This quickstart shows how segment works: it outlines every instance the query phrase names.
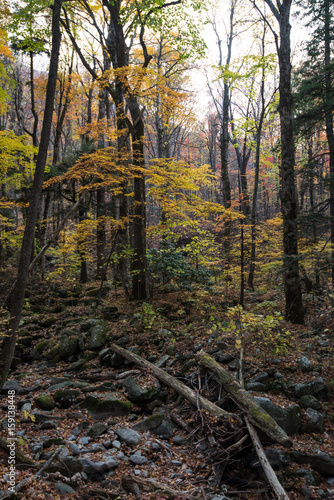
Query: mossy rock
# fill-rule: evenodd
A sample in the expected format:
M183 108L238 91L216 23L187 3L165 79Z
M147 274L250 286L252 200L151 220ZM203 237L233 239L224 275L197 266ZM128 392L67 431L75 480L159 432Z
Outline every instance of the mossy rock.
M62 359L65 359L72 355L76 353L78 348L78 338L76 337L64 337L60 340L59 347L59 354Z
M47 348L49 345L49 341L44 340L39 342L34 346L34 347L31 352L31 358L35 360L37 360L41 359L43 353Z
M83 403L83 407L87 408L89 415L94 419L99 420L103 420L112 416L126 416L130 413L132 405L130 401L124 400L123 396L116 393L111 393L107 394L100 394L88 395Z
M55 407L55 405L49 394L45 393L42 393L41 395L36 398L35 399L34 401L35 403L40 409L48 411L53 410Z
M78 401L78 399L81 394L82 393L78 390L74 389L59 389L55 392L54 396L54 400L63 408L68 408Z

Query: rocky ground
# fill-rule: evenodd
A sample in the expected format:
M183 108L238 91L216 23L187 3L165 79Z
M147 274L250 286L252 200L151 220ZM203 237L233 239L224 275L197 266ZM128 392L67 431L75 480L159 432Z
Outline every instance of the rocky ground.
M202 349L237 377L241 344L244 348L244 376L246 389L291 437L292 447L286 448L269 442L261 434L268 458L291 499L334 499L334 438L332 318L330 298L309 297L306 327L270 324L268 319L278 305L264 297L248 297L248 310L264 313L262 330L250 314L245 325L231 311L232 302L220 294L176 292L155 297L150 303L138 304L126 301L121 294L104 287L101 302L96 303L97 288L36 283L29 289L12 372L0 397L2 439L8 439L8 391L15 391L17 452L16 459L16 484L22 484L15 497L8 495L8 451L2 441L0 451L1 467L0 498L35 499L40 498L135 499L192 498L212 500L243 499L272 499L274 495L268 485L246 428L232 430L196 405L187 402L176 391L161 384L150 370L141 370L111 349L111 342L143 357L228 411L243 415L223 389L195 362L195 354ZM49 464L39 475L38 472L49 459Z

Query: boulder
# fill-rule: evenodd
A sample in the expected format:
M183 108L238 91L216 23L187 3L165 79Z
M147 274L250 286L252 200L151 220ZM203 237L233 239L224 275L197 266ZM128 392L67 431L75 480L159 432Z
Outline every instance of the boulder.
M301 356L298 361L298 363L299 367L302 372L309 372L313 370L313 365L310 361L306 356Z
M83 406L88 409L89 415L94 419L99 420L103 420L111 416L125 416L129 414L131 410L131 405L130 401L126 400L123 395L116 393L99 393L92 395L88 395L83 402Z
M58 403L61 408L68 408L78 401L78 399L81 394L82 393L78 390L74 389L58 389L54 395L54 400Z
M322 434L324 431L324 416L313 408L307 408L306 413L308 419L306 423L303 428L304 432L307 433L315 433Z
M89 428L87 432L87 435L91 437L95 437L99 436L103 434L108 431L108 427L106 424L102 423L96 423Z
M301 410L299 405L293 405L285 409L280 407L267 398L261 397L255 397L254 399L277 423L288 435L292 435L297 433L300 431L302 422L301 414Z
M65 359L76 353L78 348L78 338L73 336L71 337L62 337L60 341L58 349L59 349L59 354L62 359Z
M300 398L299 403L302 408L312 408L318 411L320 411L322 407L321 403L313 396L311 395L305 395Z
M334 458L327 454L316 449L311 453L309 454L296 451L291 451L290 455L297 464L308 464L315 470L321 474L325 476L334 477Z
M138 422L132 426L132 429L138 431L143 432L150 431L155 429L160 425L162 424L163 420L163 416L158 414L156 414L148 417Z
M42 393L41 395L36 398L35 399L34 401L36 405L37 406L41 409L44 410L49 411L55 408L55 405L53 401L50 396L46 393Z
M134 430L124 427L125 428L120 428L115 430L115 432L121 441L126 443L126 444L135 446L139 444L141 437L139 433Z
M90 336L89 349L98 349L104 346L106 342L106 332L104 331L102 326L98 325L95 325L91 330Z
M316 379L310 382L296 384L294 387L295 394L298 399L305 395L312 395L320 399L328 399L328 388L322 377L317 377Z
M97 319L90 318L92 319L87 319L87 320L82 322L80 325L80 331L85 332L89 331L89 330L99 324Z
M151 401L156 398L160 391L160 385L154 386L148 386L143 388L139 385L134 377L130 376L123 380L123 386L126 388L128 397L129 400L135 403L144 404Z

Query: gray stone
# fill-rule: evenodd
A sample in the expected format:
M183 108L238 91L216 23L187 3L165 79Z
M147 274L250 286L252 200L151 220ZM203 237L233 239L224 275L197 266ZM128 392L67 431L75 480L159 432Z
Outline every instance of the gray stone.
M96 437L101 435L106 432L107 432L108 428L109 427L105 424L101 422L100 424L100 422L93 425L88 429L87 434L88 436L92 437Z
M319 377L314 380L315 381L303 383L299 383L295 385L294 389L296 396L298 399L305 395L312 395L318 398L323 399L328 399L328 390L327 386L322 377Z
M118 308L115 306L106 306L102 308L102 314L104 319L107 320L113 320L119 318L120 314L118 311Z
M67 484L59 482L55 482L54 485L55 490L60 493L60 495L74 494L76 492L72 487Z
M265 453L270 463L274 469L276 469L283 470L286 466L290 464L291 460L290 459L289 454L281 450L274 448L269 448L265 450Z
M105 345L106 341L106 333L100 325L97 325L92 328L90 336L89 349L96 349L100 348Z
M297 471L297 475L302 477L305 478L309 485L315 485L316 483L315 479L312 473L312 472L307 469L300 469Z
M161 415L156 414L148 417L138 422L132 426L132 429L137 431L141 431L145 432L146 431L150 431L157 428L162 422L163 420L163 416Z
M35 399L34 401L37 406L43 410L49 411L55 408L55 405L50 396L46 393L42 393L41 395L36 398Z
M306 356L301 356L298 361L298 363L299 367L302 372L309 372L313 370L313 365L310 361Z
M163 337L164 338L173 338L173 333L171 331L164 328L160 328L158 331L159 336Z
M139 444L141 437L141 435L137 432L131 429L127 428L120 428L115 430L115 432L121 441L122 441L129 445L133 445L135 446Z
M125 416L129 414L131 409L131 404L129 400L124 400L124 396L120 394L113 393L101 394L88 395L83 402L83 406L88 409L88 412L91 417L97 420L103 420L111 416Z
M21 388L19 383L15 380L7 380L4 384L2 390L4 393L10 390L15 390L13 391L18 392L20 389Z
M321 404L314 396L310 395L305 395L301 397L299 401L301 407L304 408L313 408L313 409L318 411L322 409L322 405Z
M254 397L254 399L277 423L285 432L289 435L295 434L299 432L302 424L301 411L299 405L293 405L285 409L282 408L273 403L270 399L262 397Z
M66 381L65 381L52 385L47 390L51 392L58 389L61 389L69 387L73 387L73 382L68 380Z
M174 427L171 421L165 420L158 426L158 427L151 431L154 433L166 439L168 439L172 437Z
M72 442L71 442L68 444L72 452L73 456L77 456L81 454L81 448L79 446Z
M55 472L59 472L66 477L71 477L77 473L81 473L82 469L82 465L80 460L72 456L65 456L62 460L62 462L57 462L51 463L49 467L46 470L46 472L54 473Z
M170 358L171 357L167 354L166 354L163 356L155 362L155 365L160 368L164 367L167 363L167 362Z
M314 409L312 408L307 408L306 413L309 418L309 419L306 423L303 429L305 433L318 433L320 434L324 432L324 419L323 415Z
M82 332L86 332L90 330L92 328L98 324L98 320L92 318L82 322L80 325L80 329Z
M129 459L130 462L135 465L142 465L147 462L147 458L141 455L137 454L134 454L130 456Z
M40 427L43 430L54 429L58 427L58 424L56 422L52 421L46 421L42 423Z
M134 377L130 376L123 380L123 386L126 388L129 400L135 403L146 403L151 401L156 398L159 393L160 389L160 385L154 386L148 386L143 388L139 385Z
M58 349L59 349L59 354L62 359L65 359L76 353L78 349L78 338L73 336L69 337L62 337L60 341Z
M110 367L117 368L123 366L125 361L123 357L119 354L114 352L110 358L108 363Z
M75 389L59 389L55 392L54 396L54 400L58 403L61 408L68 408L78 401L79 396L81 395L80 391L79 391Z
M296 463L301 464L308 464L315 470L321 474L325 476L334 477L334 458L327 454L315 449L312 453L308 454L295 451L291 451L290 455Z
M108 466L108 470L111 470L117 467L119 464L118 460L110 453L107 452L103 454L103 459L107 465Z
M269 377L268 373L267 372L263 372L261 373L260 373L251 378L248 382L249 383L261 382L262 383L268 381Z
M249 382L246 386L246 390L248 391L261 392L267 392L268 386L260 382Z

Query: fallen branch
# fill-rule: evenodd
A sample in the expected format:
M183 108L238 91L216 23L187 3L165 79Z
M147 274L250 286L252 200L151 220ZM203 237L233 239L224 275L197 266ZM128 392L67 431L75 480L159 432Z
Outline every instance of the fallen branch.
M270 484L278 499L279 500L290 500L286 492L280 483L278 479L276 474L267 458L263 448L256 431L251 423L250 423L246 417L246 422L248 430L261 465L266 476Z
M171 498L179 498L181 497L187 500L200 500L200 498L196 496L196 497L187 492L184 492L170 488L164 484L159 482L152 479L146 479L131 475L127 475L122 477L122 486L129 492L139 491L139 487L146 491L154 491L154 493L160 493L166 495ZM137 488L133 485L137 485L138 490Z
M166 385L172 388L180 394L195 406L199 404L201 408L207 411L219 420L227 421L231 426L233 428L243 426L240 417L235 414L226 411L220 408L213 403L202 396L198 396L196 392L191 389L171 375L160 368L141 357L113 343L110 348L128 360L134 362L142 368L152 371L157 378Z
M196 359L198 363L213 372L213 376L217 382L223 385L224 389L229 393L233 400L241 409L251 424L262 431L271 439L284 446L291 446L291 441L287 435L269 414L259 406L246 390L244 390L231 374L227 371L211 357L203 351L196 354Z
M18 449L16 447L15 452L15 459L23 464L32 466L36 467L40 466L36 462L25 455ZM10 452L9 443L7 443L7 441L0 437L0 447L8 452L8 455Z

